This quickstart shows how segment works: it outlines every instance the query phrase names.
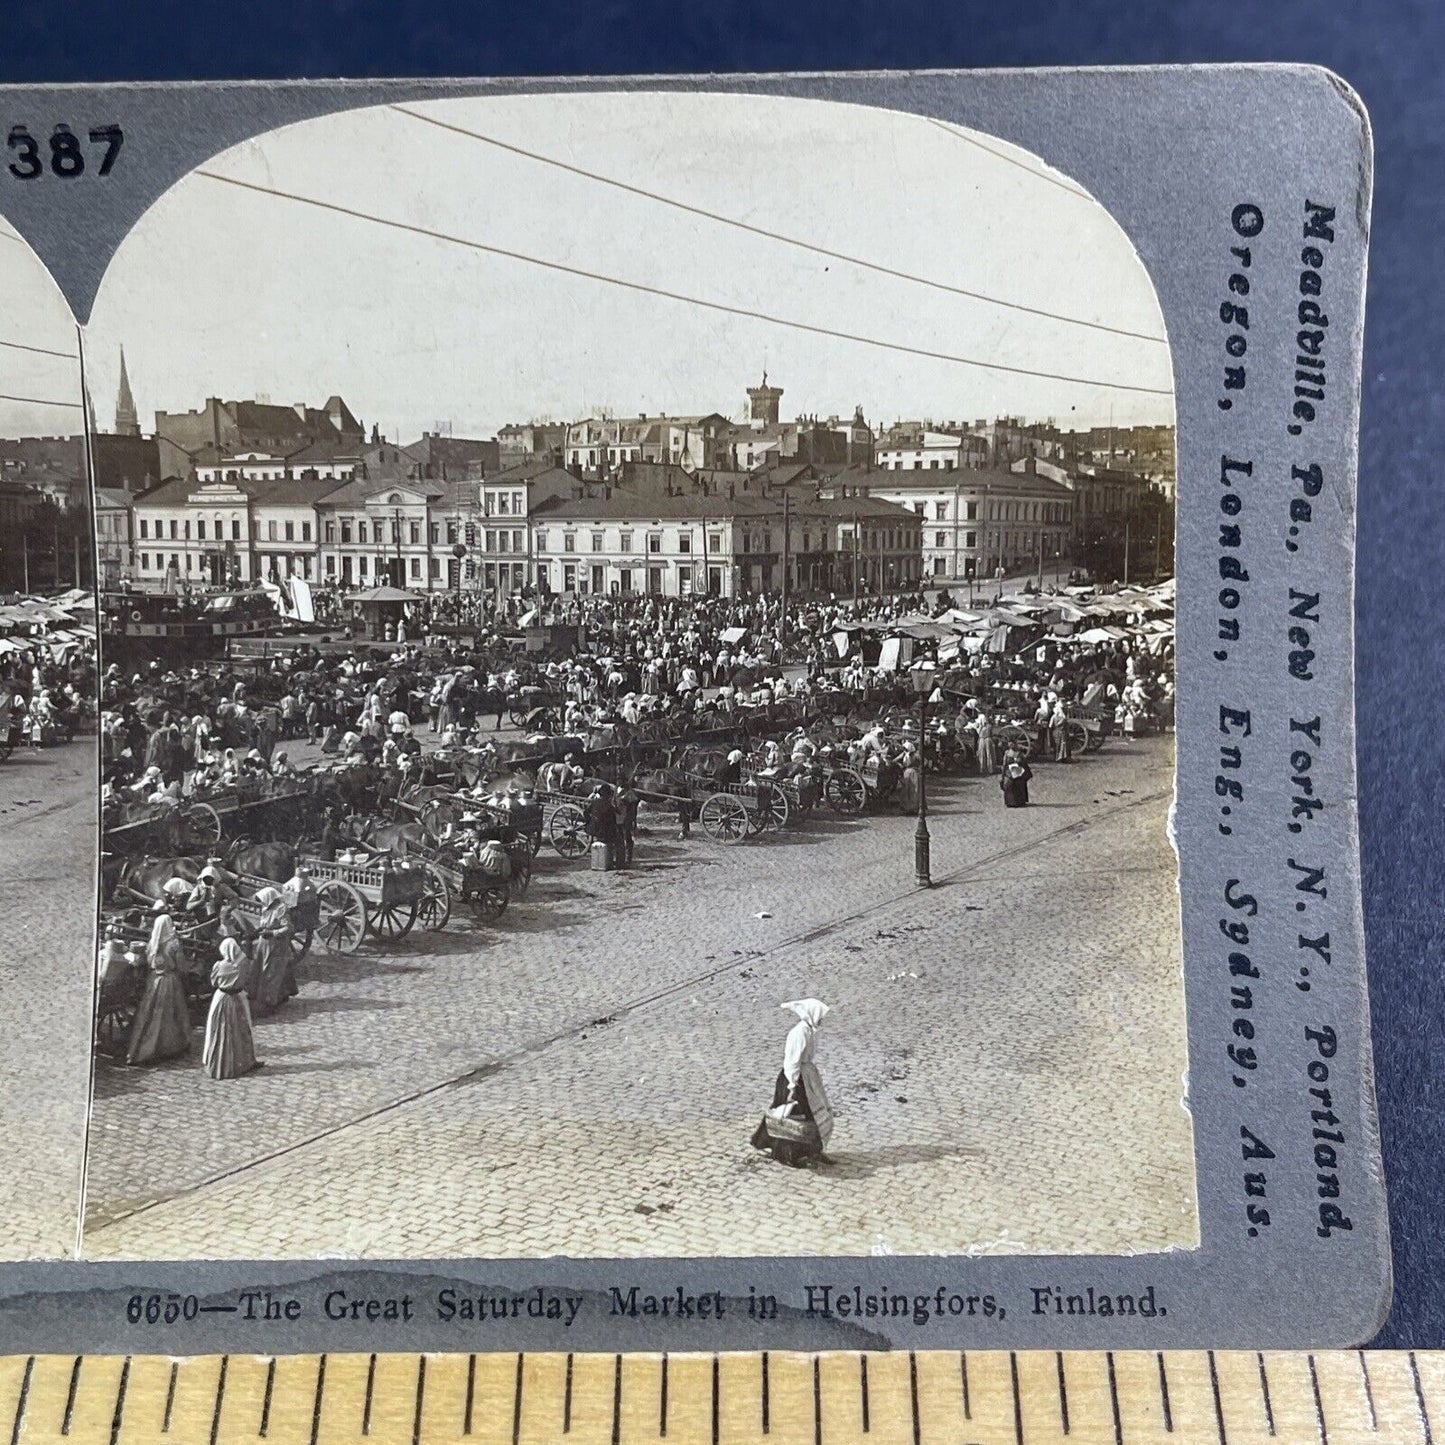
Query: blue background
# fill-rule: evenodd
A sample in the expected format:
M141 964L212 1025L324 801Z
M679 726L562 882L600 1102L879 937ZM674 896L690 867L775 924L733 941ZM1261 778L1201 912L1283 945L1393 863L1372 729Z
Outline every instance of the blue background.
M1445 169L1445 0L1153 0L994 0L988 5L930 0L686 3L539 0L499 6L368 0L166 0L148 5L78 0L62 5L0 0L0 81L47 81L1013 66L1268 60L1317 62L1337 70L1362 94L1373 119L1377 164L1366 339L1358 546L1358 698L1366 909L1378 1078L1395 1250L1396 1296L1380 1345L1445 1347L1445 1229L1440 1228L1445 1060L1437 1047L1445 988L1438 956L1445 926L1445 822L1441 819L1445 646L1440 580L1445 521L1440 505L1443 401L1437 382L1445 317L1445 218L1440 181Z

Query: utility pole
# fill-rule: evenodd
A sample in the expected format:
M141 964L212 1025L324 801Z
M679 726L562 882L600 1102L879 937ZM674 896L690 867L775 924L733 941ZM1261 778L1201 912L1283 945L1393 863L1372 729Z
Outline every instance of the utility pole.
M790 522L790 489L784 484L783 491L783 535L782 558L782 603L780 619L780 639L782 646L786 647L787 635L789 595L790 542L789 534Z
M853 581L853 601L856 609L859 599L860 534L860 519L857 510L853 514L853 565L852 569Z
M1123 585L1127 587L1129 578L1130 546L1130 518L1126 515L1124 560L1123 573Z

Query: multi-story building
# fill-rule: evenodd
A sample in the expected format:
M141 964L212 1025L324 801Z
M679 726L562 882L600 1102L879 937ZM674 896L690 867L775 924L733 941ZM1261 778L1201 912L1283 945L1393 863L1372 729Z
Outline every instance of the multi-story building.
M532 554L530 519L532 510L544 502L578 497L584 488L575 476L539 457L485 478L478 487L479 518L467 543L477 587L503 595L519 592L538 581Z
M158 411L154 422L162 477L187 476L192 469L194 456L208 448L221 456L244 452L258 452L285 457L313 443L327 443L338 453L358 456L365 442L365 429L339 396L331 396L320 409L299 402L292 406L276 405L260 399L249 401L208 398L200 409L177 413Z
M567 427L566 423L530 422L504 426L498 432L499 464L503 469L534 458L545 460L554 465L561 465L567 438Z
M638 497L616 489L607 497L555 498L532 509L532 545L538 588L558 592L684 596L702 593L732 597L780 590L786 568L790 588L800 591L842 591L855 584L877 591L916 584L920 570L918 519L901 508L871 497L829 502L773 495L708 496L698 495Z
M124 578L130 578L134 575L135 561L132 534L131 494L123 490L98 486L95 491L94 518L96 548L99 567L99 582L102 587L113 588Z
M90 490L87 466L86 438L83 434L68 436L42 436L13 439L0 437L0 480L19 484L63 509L88 507Z
M730 464L726 453L734 425L719 413L691 416L650 416L641 413L636 419L588 418L568 426L564 451L566 468L582 478L593 478L616 474L627 461L669 462L687 467L710 468Z
M879 443L874 452L873 466L882 471L951 471L980 464L983 450L974 437L949 431L923 430L915 434L905 433Z
M268 482L299 481L330 481L337 484L354 478L360 464L358 451L339 452L332 444L308 442L290 451L243 449L225 453L209 446L199 450L192 459L194 476L201 482L240 481Z
M131 498L133 577L141 585L156 589L171 586L217 587L282 581L293 576L315 581L319 576L317 502L340 485L333 479L301 481L238 477L230 479L175 478Z
M357 479L331 490L316 506L321 530L320 581L345 588L387 585L419 591L444 589L449 577L442 516L433 516L433 504L444 504L448 488L437 482Z
M909 510L920 520L923 574L930 580L994 577L1032 567L1058 569L1070 558L1073 541L1074 494L1062 483L1040 473L1031 461L1022 472L978 468L883 470L854 469L836 474L826 488L827 494L844 500L861 494L891 502Z

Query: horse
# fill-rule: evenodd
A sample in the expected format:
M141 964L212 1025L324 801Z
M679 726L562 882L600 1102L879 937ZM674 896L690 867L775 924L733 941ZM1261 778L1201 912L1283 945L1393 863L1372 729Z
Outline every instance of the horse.
M230 846L224 856L223 865L228 871L256 876L280 883L290 880L296 873L296 850L288 843L276 841L260 842L239 839Z

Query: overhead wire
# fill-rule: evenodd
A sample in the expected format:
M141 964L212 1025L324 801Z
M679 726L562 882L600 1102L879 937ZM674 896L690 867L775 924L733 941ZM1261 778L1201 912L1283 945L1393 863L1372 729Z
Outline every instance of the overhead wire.
M0 347L71 360L79 360L78 353L58 350L2 339L0 339Z
M1026 164L1015 157L989 146L974 134L933 117L925 117L929 122L945 132L1007 164L1014 166L1033 178L1053 185L1078 199L1100 204L1086 190L1048 172Z
M1077 317L1011 300L913 273L743 221L546 155L451 122L394 104L390 109L406 117L463 136L517 156L722 225L896 279L1017 312L1155 344L1167 344L1166 336ZM1040 179L1053 180L1049 176L1037 173Z
M0 402L10 402L22 404L46 406L81 410L85 409L82 403L7 394L0 394Z
M195 176L258 194L284 200L554 272L606 284L642 294L815 335L962 366L1101 389L1173 397L1173 388L1151 387L1023 367L924 348L822 326L617 277L403 221L392 219L323 199L198 169Z

